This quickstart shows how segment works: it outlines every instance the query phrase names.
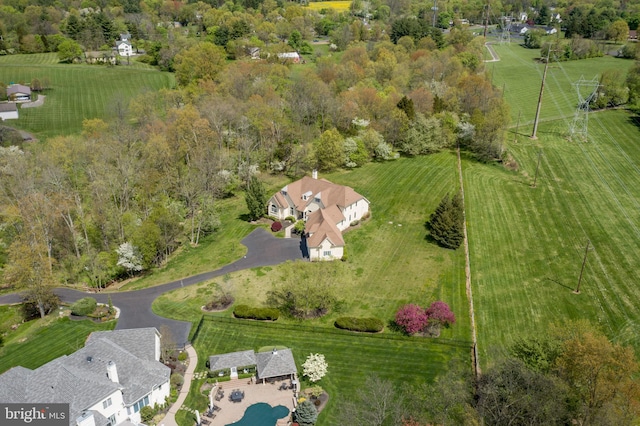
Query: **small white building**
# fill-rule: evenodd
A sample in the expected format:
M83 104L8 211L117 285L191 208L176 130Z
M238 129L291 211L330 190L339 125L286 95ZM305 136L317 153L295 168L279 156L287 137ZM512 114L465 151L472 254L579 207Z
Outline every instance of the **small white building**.
M282 188L280 192L273 195L268 203L268 214L282 220L291 217L297 220L304 220L307 246L310 260L325 260L342 259L345 244L341 232L350 227L353 222L360 220L369 213L369 201L349 187L335 184L324 179L317 179L317 172L313 171L313 177L306 176Z
M0 104L0 121L14 119L18 119L19 117L18 109L16 103L5 102Z
M284 61L295 63L299 63L301 60L300 55L296 52L285 52L283 53L278 53L278 58Z

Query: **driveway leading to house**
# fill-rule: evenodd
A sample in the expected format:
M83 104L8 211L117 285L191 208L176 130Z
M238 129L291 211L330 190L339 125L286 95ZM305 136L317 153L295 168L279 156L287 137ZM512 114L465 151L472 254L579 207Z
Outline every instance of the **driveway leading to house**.
M247 248L247 254L242 258L217 270L196 275L157 286L140 290L115 293L89 293L66 288L58 288L54 290L65 303L72 303L84 297L93 297L100 303L107 303L110 295L113 305L120 309L120 315L116 329L124 329L167 326L171 330L175 342L181 346L187 344L191 323L183 321L178 321L158 316L151 309L153 301L163 293L179 288L199 283L229 273L251 268L280 264L288 260L303 259L303 242L297 238L288 239L276 238L263 228L257 228L241 241ZM15 293L0 296L0 304L11 304L20 303L22 295Z

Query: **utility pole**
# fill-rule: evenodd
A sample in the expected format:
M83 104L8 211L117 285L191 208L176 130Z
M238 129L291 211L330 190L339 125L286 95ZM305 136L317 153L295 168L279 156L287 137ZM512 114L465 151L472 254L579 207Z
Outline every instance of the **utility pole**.
M537 165L536 168L534 180L532 187L535 188L536 186L539 168L541 159L542 151L541 149L538 153Z
M587 240L587 244L586 244L584 256L580 273L577 287L575 291L573 292L576 294L580 294L580 287L583 275L583 272L586 264L588 251L589 249L590 244L590 240Z
M537 130L541 108L544 87L548 66L550 53L551 51L550 45L548 50L544 69L539 97L534 123L533 131L531 139L537 139Z
M519 112L517 122L516 131L515 129L514 143L517 143L517 139L519 128L520 118L521 114L521 110L519 110Z

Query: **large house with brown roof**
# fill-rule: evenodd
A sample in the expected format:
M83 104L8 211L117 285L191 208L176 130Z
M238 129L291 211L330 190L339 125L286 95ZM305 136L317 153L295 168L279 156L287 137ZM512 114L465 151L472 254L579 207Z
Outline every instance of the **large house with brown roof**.
M297 220L303 219L306 223L305 227L306 241L310 260L330 260L342 258L345 244L341 233L355 221L360 220L369 212L369 201L349 187L335 184L327 180L317 178L317 172L313 171L313 177L306 176L299 180L289 184L272 196L268 203L268 214L279 219L285 219L292 216Z

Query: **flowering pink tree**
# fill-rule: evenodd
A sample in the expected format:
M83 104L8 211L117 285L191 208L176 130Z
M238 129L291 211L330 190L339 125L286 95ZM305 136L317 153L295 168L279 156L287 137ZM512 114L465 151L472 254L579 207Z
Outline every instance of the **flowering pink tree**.
M438 328L443 325L448 326L455 323L455 316L448 305L444 302L440 301L435 301L427 308L426 313L428 320L429 325L437 326Z
M395 322L404 329L406 333L413 334L423 330L427 324L428 320L427 314L420 306L413 304L407 304L400 308L396 314L395 318Z

